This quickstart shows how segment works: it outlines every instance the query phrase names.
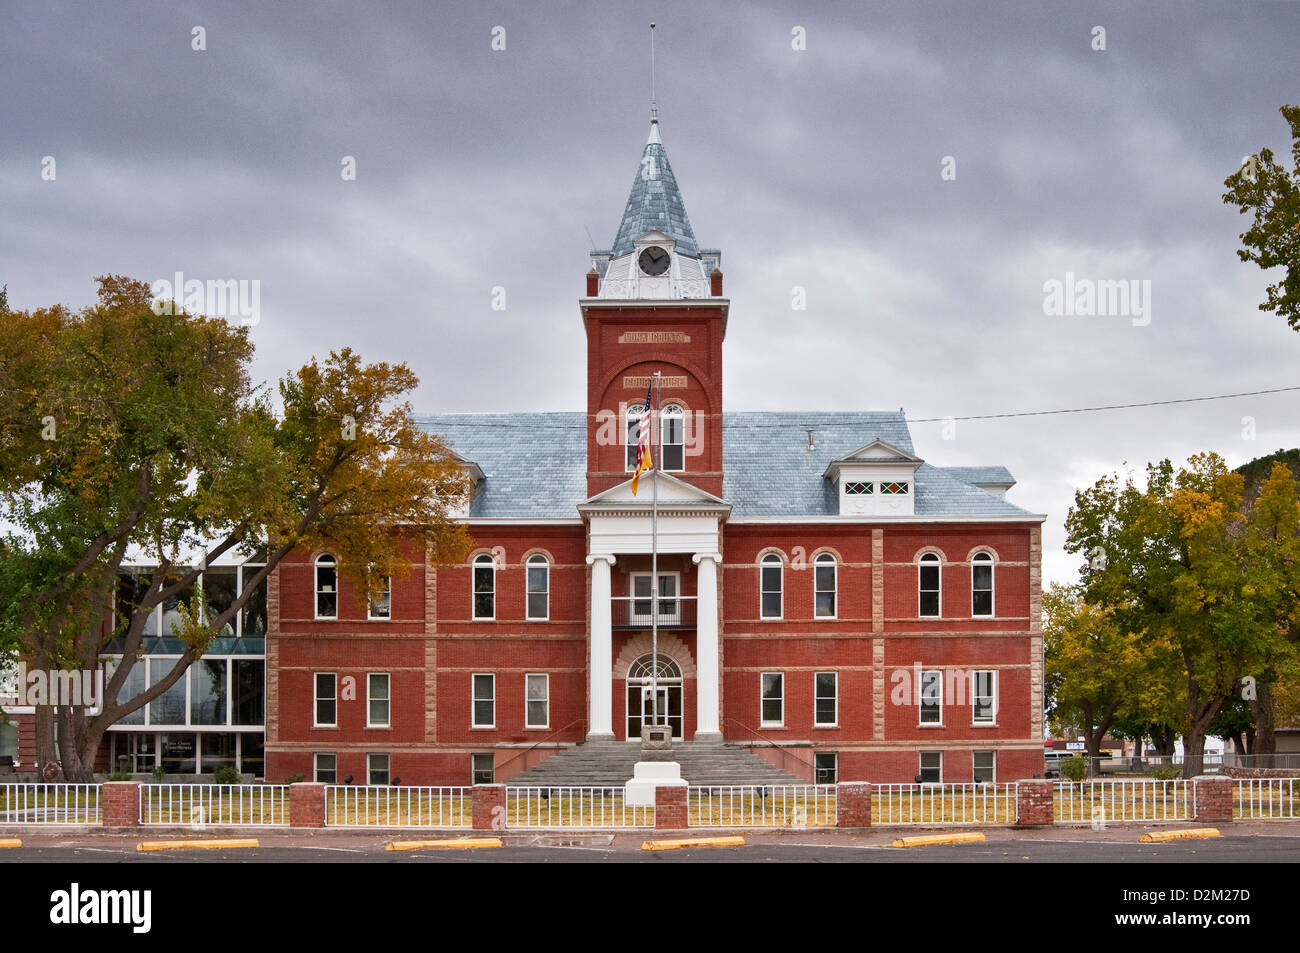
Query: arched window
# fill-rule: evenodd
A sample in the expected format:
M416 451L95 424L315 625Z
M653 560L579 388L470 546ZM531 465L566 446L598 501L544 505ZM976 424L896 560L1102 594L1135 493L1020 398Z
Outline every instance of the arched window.
M654 665L655 657L649 654L640 657L630 665L626 677L629 681L633 680L650 679L653 671L657 680L682 678L682 672L679 666L671 657L661 654L657 655L658 665Z
M493 555L484 553L475 557L473 561L473 618L491 620L495 614L495 578L496 564Z
M538 553L528 558L526 570L526 617L530 620L547 620L549 613L549 562L546 556Z
M626 414L625 440L626 448L626 464L625 469L630 472L634 472L637 468L639 458L638 453L640 426L641 420L645 413L645 407L639 404L628 406Z
M979 617L992 617L994 613L994 564L992 556L984 551L976 554L971 558L971 584L972 602L971 615Z
M835 618L837 597L837 565L835 557L828 553L822 553L814 560L815 618Z
M761 619L781 619L783 614L783 563L781 557L773 552L762 557L760 564Z
M925 553L920 558L918 566L918 583L919 617L937 617L941 616L941 559L936 553Z
M319 619L336 619L338 607L337 562L331 555L323 554L317 558L315 565L315 580L316 602L315 617Z
M684 427L685 415L681 407L675 404L667 404L661 412L661 451L663 469L667 472L680 472L684 470Z

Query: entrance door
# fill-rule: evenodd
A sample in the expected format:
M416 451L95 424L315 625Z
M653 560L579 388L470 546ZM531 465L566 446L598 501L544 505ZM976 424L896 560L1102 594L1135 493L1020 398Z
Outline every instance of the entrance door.
M678 573L660 573L658 589L659 605L657 621L659 625L677 625L680 621L679 578ZM631 624L649 628L652 624L651 573L633 573L632 578L632 594L634 598L632 602Z
M627 688L627 741L640 741L642 725L666 724L671 727L673 740L683 740L684 723L683 712L683 689L681 684L661 684L658 688L658 705L654 706L649 680L629 680Z

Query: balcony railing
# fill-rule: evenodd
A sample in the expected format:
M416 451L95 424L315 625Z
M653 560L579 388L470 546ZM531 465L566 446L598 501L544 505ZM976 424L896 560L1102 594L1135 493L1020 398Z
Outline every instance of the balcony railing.
M696 625L696 597L691 596L648 598L650 597L612 597L612 629L649 629L656 620L660 629L694 629ZM658 608L657 617L654 608L657 603Z

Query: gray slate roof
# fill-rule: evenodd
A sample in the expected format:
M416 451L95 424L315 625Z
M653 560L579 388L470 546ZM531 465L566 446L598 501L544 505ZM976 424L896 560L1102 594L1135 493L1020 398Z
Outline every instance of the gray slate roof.
M638 165L627 203L612 251L614 258L633 252L633 241L646 232L657 229L675 239L677 253L699 258L699 249L665 147L653 134L652 140L645 145L641 161ZM646 157L653 157L654 178L647 178L642 172L650 167Z
M744 412L724 414L723 432L724 478L723 497L735 516L829 516L838 513L837 489L822 476L829 463L878 438L908 453L915 453L904 415L900 412ZM471 505L471 518L576 517L576 507L586 499L586 442L584 413L527 413L509 414L458 414L416 415L416 422L424 431L442 435L456 452L477 463L486 474ZM925 463L916 470L915 511L918 515L951 516L1027 516L1030 512L973 485L968 478L973 471L1010 475L1003 467L935 467ZM807 430L813 429L814 447L809 450Z
M945 468L946 472L964 481L975 485L984 484L1007 484L1012 485L1016 482L1008 469L1001 466L969 466L965 467L951 467Z

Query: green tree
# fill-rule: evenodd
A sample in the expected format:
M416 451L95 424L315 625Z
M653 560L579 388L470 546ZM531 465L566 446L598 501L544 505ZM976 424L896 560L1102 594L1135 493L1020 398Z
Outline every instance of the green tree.
M1293 139L1292 152L1294 167L1290 173L1275 161L1273 152L1266 147L1260 149L1258 155L1248 157L1242 166L1225 180L1224 203L1237 205L1240 213L1254 212L1254 220L1251 228L1239 236L1244 246L1237 252L1242 261L1253 261L1263 269L1281 267L1286 270L1280 280L1267 287L1267 299L1259 305L1259 310L1274 311L1286 319L1293 329L1300 330L1300 107L1288 105L1279 109L1290 126Z
M177 682L293 547L329 544L362 593L379 594L384 576L401 576L403 540L421 546L432 564L464 558L466 531L451 515L466 500L471 484L455 456L435 437L419 432L402 397L418 384L406 365L365 364L349 350L333 353L322 365L313 360L280 382L284 418L277 420L266 395L251 386L248 372L253 350L246 331L219 319L153 310L148 285L119 276L101 277L98 302L76 314L61 306L9 314L0 344L0 517L19 529L0 541L0 640L8 640L35 668L92 670L109 641L120 640L122 660L107 682L103 713L91 717L81 707L37 708L37 747L42 764L54 759L54 718L58 719L58 753L66 778L87 781L105 729L157 697ZM118 699L142 648L145 623L157 605L181 597L179 638L186 648L164 678L133 697ZM226 554L264 552L267 564L248 581L241 598L211 618L192 595L203 567ZM121 599L120 573L128 552L158 566L133 598Z
M1085 600L1110 610L1119 627L1171 646L1168 665L1182 667L1184 771L1190 777L1202 771L1205 735L1220 710L1238 689L1242 676L1259 669L1276 645L1278 634L1267 604L1272 595L1257 588L1268 585L1267 574L1252 574L1246 542L1250 536L1242 506L1242 476L1229 471L1221 458L1212 453L1197 455L1176 472L1168 460L1148 466L1146 488L1139 488L1130 475L1122 484L1117 476L1104 477L1092 487L1079 492L1067 519L1067 551L1088 554L1091 560L1082 580Z

